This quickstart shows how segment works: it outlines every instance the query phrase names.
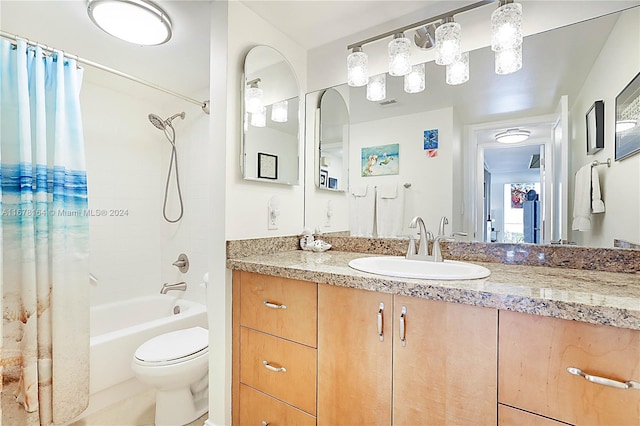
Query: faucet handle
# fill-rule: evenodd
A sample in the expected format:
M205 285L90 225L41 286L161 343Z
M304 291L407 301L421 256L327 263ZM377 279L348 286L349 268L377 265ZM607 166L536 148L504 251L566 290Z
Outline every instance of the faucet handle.
M465 237L469 235L465 232L453 232L451 235L452 239L453 238L457 236Z
M416 254L415 240L413 235L409 235L409 243L406 255L408 257Z

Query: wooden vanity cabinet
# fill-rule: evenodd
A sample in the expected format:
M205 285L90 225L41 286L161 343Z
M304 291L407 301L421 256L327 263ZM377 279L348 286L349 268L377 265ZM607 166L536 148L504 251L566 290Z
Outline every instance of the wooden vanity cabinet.
M293 424L300 425L316 425L317 377L317 284L308 282L245 272L233 271L232 342L232 419L234 425L258 425L262 424L281 425Z
M498 408L498 426L566 426L566 423L559 422L552 419L531 413L511 407L499 403Z
M318 424L335 425L341 424L400 425L453 424L458 425L496 424L497 310L352 289L320 284L318 291L318 386ZM380 303L384 303L382 331L384 340L380 341L377 318L380 311ZM399 328L404 322L404 333Z
M624 382L631 380L640 381L640 331L512 312L500 311L499 350L499 402L514 407L571 424L628 425L640 425L640 389L621 389L590 382L583 377L570 374L566 369L572 367L581 369L584 373Z

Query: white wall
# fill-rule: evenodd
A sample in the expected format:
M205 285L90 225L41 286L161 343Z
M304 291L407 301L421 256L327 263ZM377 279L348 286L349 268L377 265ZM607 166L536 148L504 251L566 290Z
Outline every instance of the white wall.
M453 182L453 155L454 147L457 143L454 138L453 108L445 108L432 111L355 124L351 126L350 149L349 155L350 185L359 185L366 184L370 186L396 184L405 194L405 208L402 234L417 233L407 227L412 217L417 215L422 217L428 230L437 233L441 216L452 218ZM399 143L399 175L392 175L361 177L361 148ZM438 128L439 146L437 157L429 158L423 148L423 131ZM402 187L406 183L412 184L409 190ZM452 230L449 225L445 231L449 234Z
M298 234L302 231L304 218L304 189L301 178L299 185L293 186L263 182L243 181L240 168L242 119L240 115L241 107L240 89L244 58L249 50L256 45L267 45L276 49L289 61L298 80L302 100L306 91L306 51L271 25L258 16L240 2L228 2L228 53L227 110L226 193L226 239L252 238ZM267 205L271 196L278 196L280 203L279 229L271 231L267 229ZM303 144L301 136L300 143L300 157L298 161L299 176L303 171ZM304 103L299 116L303 123ZM300 125L300 135L304 134Z
M576 171L582 166L594 160L604 161L608 158L613 159L611 169L604 166L599 167L601 190L606 209L604 214L591 215L591 232L570 231L569 239L581 245L605 247L612 247L614 238L640 243L640 154L614 163L615 153L615 98L640 70L640 10L636 9L624 13L619 19L606 42L577 98L570 108L571 138L570 153L570 193L573 193ZM596 100L603 100L605 105L605 148L594 155L586 156L586 135L585 114ZM569 199L569 225L571 225L573 208L573 199Z

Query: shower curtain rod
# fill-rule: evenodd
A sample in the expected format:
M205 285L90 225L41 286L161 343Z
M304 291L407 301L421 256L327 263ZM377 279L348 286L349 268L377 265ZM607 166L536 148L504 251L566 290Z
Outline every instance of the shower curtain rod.
M39 47L43 50L49 52L62 52L65 56L75 60L79 63L93 67L130 80L179 98L188 102L201 106L201 107L205 113L209 114L210 110L210 101L201 101L194 99L144 80L109 67L75 55L69 54L60 49L56 49L51 47L28 39L23 37L0 30L0 37L13 41L23 40L30 45Z

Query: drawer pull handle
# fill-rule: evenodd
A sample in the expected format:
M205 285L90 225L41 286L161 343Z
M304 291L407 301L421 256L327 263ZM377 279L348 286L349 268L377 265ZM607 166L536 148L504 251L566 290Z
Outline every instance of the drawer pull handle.
M278 372L285 372L287 371L285 367L275 367L269 364L269 362L265 360L263 360L263 364L269 371Z
M406 345L406 330L405 319L407 311L407 308L404 306L402 306L400 319L399 323L400 333L400 338L402 346L405 347Z
M268 426L269 424L269 422L265 421L264 419L261 423L262 426Z
M384 303L380 302L379 306L379 310L377 316L377 330L379 337L380 342L384 341L383 326L383 319Z
M275 304L265 300L264 302L263 300L263 305L269 308L274 309L285 309L287 308L286 305L282 304Z
M640 389L640 382L632 381L623 382L615 380L597 376L591 375L584 372L581 369L573 367L568 367L567 370L569 373L578 376L580 376L593 383L599 384L616 388L623 389Z

